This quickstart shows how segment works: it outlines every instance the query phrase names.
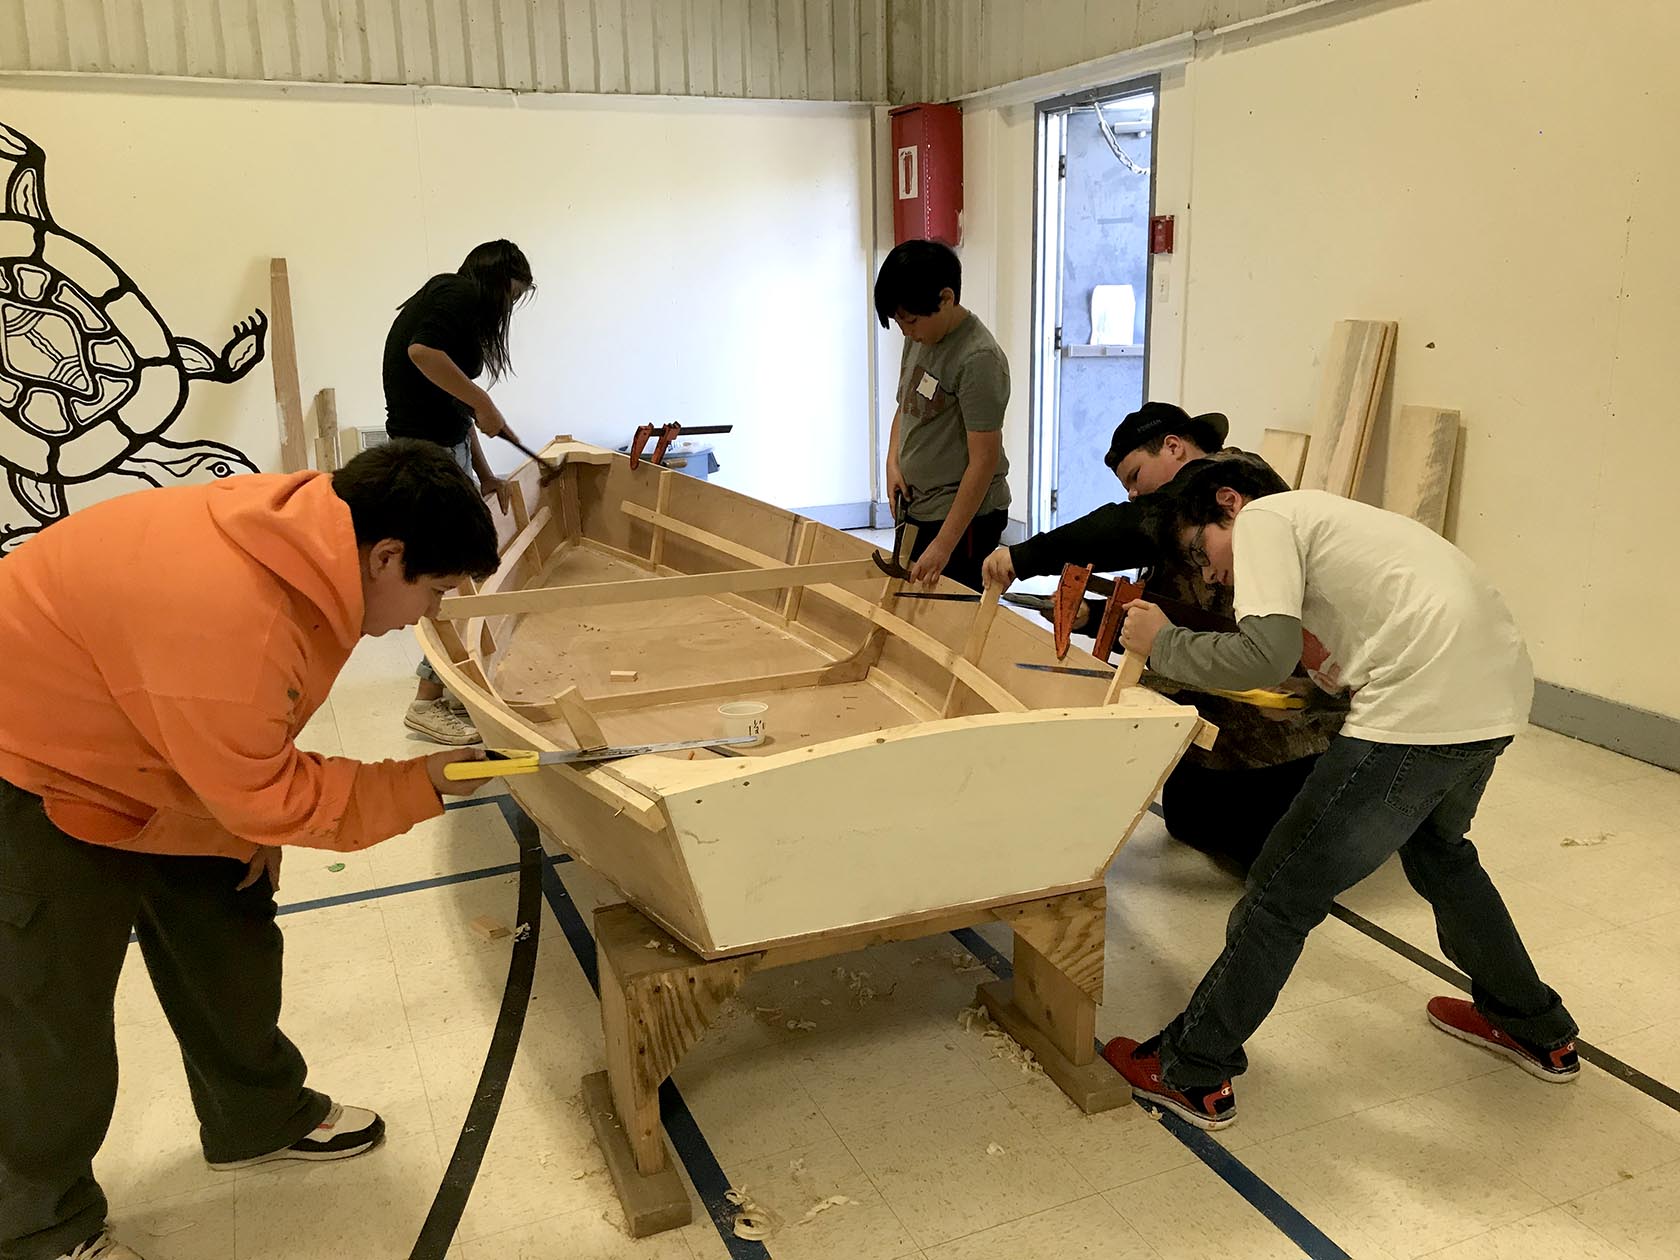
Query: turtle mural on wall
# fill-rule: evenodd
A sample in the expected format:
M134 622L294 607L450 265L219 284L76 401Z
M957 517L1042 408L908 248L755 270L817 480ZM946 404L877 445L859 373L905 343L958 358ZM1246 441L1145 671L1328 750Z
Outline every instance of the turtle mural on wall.
M237 325L219 353L195 339L175 335L132 279L95 245L60 226L51 215L45 193L45 150L0 121L0 443L5 494L0 494L0 555L83 504L143 486L201 482L257 469L250 459L234 448L217 442L172 442L161 436L181 414L192 381L233 382L245 376L265 355L267 318L260 310Z

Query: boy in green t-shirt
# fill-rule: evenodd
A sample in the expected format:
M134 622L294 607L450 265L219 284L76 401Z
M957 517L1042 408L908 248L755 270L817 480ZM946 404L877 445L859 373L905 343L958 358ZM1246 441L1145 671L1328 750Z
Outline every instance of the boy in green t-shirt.
M906 339L886 466L888 495L896 514L918 526L911 567L913 581L931 585L943 574L976 590L982 586L981 565L1001 539L1010 500L1001 432L1010 388L1007 359L996 340L976 316L960 305L961 267L954 251L939 242L918 240L901 243L888 254L875 281L874 304L882 327L895 320Z

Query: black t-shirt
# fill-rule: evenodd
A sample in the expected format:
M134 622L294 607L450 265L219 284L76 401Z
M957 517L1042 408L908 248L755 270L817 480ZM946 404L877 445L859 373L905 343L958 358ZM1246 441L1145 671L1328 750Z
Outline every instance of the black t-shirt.
M477 290L472 281L450 272L433 277L401 307L387 336L383 357L383 380L387 411L387 433L394 437L420 438L453 447L465 440L472 424L472 409L428 380L408 356L409 347L418 343L444 352L468 378L476 378L483 370Z

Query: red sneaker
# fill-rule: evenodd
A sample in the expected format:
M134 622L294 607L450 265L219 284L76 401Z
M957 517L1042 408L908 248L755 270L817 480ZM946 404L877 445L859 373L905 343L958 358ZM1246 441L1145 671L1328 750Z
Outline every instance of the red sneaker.
M1581 1071L1574 1040L1552 1050L1546 1050L1523 1041L1498 1028L1468 1000L1444 996L1431 999L1427 1006L1428 1018L1433 1025L1449 1035L1506 1057L1537 1078L1553 1083L1563 1083L1576 1079Z
M1165 1108L1197 1127L1206 1130L1219 1130L1230 1126L1236 1119L1235 1102L1231 1084L1228 1080L1215 1087L1179 1091L1166 1083L1161 1077L1160 1036L1156 1036L1141 1044L1129 1038L1117 1037L1108 1042L1103 1049L1103 1057L1131 1084L1134 1097Z

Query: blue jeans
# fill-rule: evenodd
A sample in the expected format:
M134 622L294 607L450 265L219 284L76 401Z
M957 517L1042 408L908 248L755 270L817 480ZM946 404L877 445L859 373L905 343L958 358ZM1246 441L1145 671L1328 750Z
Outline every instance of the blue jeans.
M1482 866L1466 833L1507 738L1465 744L1430 746L1380 744L1338 735L1316 765L1294 801L1267 839L1247 879L1245 894L1229 918L1226 947L1201 981L1185 1010L1162 1031L1163 1077L1176 1088L1212 1087L1243 1072L1248 1064L1242 1046L1269 1014L1311 931L1326 917L1336 897L1368 876L1397 851L1410 884L1433 906L1443 955L1471 977L1476 1007L1511 1035L1548 1050L1571 1040L1578 1029L1556 993L1541 981L1502 900Z

